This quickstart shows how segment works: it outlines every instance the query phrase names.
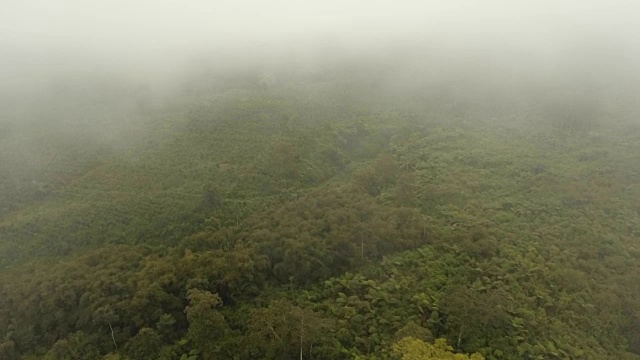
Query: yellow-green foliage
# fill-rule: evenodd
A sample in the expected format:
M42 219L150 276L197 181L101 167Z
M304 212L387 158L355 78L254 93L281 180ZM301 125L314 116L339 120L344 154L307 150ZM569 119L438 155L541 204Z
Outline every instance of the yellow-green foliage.
M470 355L453 353L453 347L447 344L446 340L441 338L435 340L433 344L427 343L418 339L410 337L405 337L393 345L393 351L400 355L402 360L479 360L484 360L483 356L477 353L471 354Z

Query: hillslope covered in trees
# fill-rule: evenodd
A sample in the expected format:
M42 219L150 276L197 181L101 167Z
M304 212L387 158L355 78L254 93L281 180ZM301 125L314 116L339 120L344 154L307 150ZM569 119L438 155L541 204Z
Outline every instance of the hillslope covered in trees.
M442 84L393 90L368 70L335 66L309 73L261 75L257 72L197 79L165 106L134 105L137 120L109 140L75 123L73 133L59 126L36 132L33 128L5 124L0 150L0 359L19 359L461 359L640 359L640 124L620 110L621 104L597 106L576 96L558 100L558 94L533 89L520 98L508 91L464 93L465 84Z

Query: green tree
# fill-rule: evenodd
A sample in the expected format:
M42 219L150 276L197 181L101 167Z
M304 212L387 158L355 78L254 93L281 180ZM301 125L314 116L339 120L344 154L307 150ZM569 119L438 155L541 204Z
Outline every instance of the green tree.
M494 342L500 342L505 338L511 325L510 318L506 311L506 306L505 302L509 295L501 291L478 292L466 287L458 287L446 294L441 308L446 315L446 325L450 341L455 345L456 349L468 352L477 351L481 349L490 349Z
M114 322L118 321L119 317L115 311L109 306L102 306L95 311L93 315L93 321L96 325L100 325L104 324L108 325L108 328L110 333L111 339L116 350L119 348L116 341L115 334L113 326Z
M310 310L296 306L286 300L273 300L267 308L252 309L248 327L249 331L247 339L252 344L247 348L254 347L260 350L261 354L250 354L254 356L260 356L267 359L300 358L308 357L314 345L318 344L329 327L329 323L318 314Z
M203 186L203 198L202 207L209 210L215 210L219 208L219 207L223 205L224 199L222 194L218 188L213 184L210 183Z
M392 348L395 353L400 356L402 360L484 360L483 356L477 353L474 353L470 355L453 353L453 348L449 345L447 343L445 339L436 339L433 344L427 343L421 340L411 337L405 337L394 344Z
M227 325L223 315L215 309L223 304L219 296L208 291L197 289L189 289L187 296L189 303L185 310L186 315L189 323L187 337L193 347L199 350L205 360L214 359L222 350L222 345L220 342L224 337L227 331Z
M46 360L75 360L79 359L88 360L97 360L101 358L100 352L97 346L93 342L91 337L82 331L79 331L62 340L57 341L47 353L45 357Z
M416 177L414 173L406 173L399 177L396 183L396 200L398 204L408 206L412 205L415 200L416 196L416 187L415 185Z
M6 341L0 342L0 359L7 360L14 360L18 359L18 354L15 348L15 344L13 341L9 340L4 340Z
M298 169L297 162L299 156L296 149L295 145L285 141L279 141L273 146L272 155L272 161L276 170L278 175L283 177L292 179L298 177Z
M138 334L128 341L124 349L125 355L132 359L141 360L153 360L157 359L162 343L160 336L153 329L145 327L139 330Z

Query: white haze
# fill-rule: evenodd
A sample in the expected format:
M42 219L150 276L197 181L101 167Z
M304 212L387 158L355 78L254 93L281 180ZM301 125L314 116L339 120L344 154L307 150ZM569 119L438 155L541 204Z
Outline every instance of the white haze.
M314 46L323 41L356 48L386 45L390 42L405 41L409 42L436 41L453 48L462 47L472 50L489 45L526 49L539 55L557 51L571 43L589 40L617 42L637 53L640 26L637 17L640 7L635 1L590 0L522 1L495 0L385 1L376 0L362 1L297 1L287 0L265 1L227 0L206 1L98 0L4 0L0 5L0 43L3 53L20 57L20 63L62 66L59 62L72 62L90 59L113 65L140 62L151 65L183 60L205 50L243 53L270 48L285 50Z
M401 81L414 82L421 77L476 76L500 75L492 81L517 82L526 77L529 81L587 82L598 86L613 83L620 89L633 89L638 80L640 26L637 17L640 7L636 1L589 0L521 1L511 0L369 1L300 1L286 0L264 1L228 0L203 1L45 0L1 0L0 5L0 97L0 121L19 117L39 99L65 88L83 89L85 79L107 81L117 89L120 83L138 84L153 93L160 93L196 71L193 67L204 66L222 69L249 64L280 64L284 66L338 61L344 56L364 62L386 61L397 64L398 74L391 74L390 85L397 87Z

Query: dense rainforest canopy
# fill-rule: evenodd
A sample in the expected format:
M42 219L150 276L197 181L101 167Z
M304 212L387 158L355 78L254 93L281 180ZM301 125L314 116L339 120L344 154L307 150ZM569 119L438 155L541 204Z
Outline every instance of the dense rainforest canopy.
M0 123L0 359L168 360L228 359L640 359L640 123L618 95L595 94L577 85L546 88L534 83L522 88L491 86L491 81L460 78L416 84L390 82L384 66L362 66L348 62L295 70L264 69L194 75L168 102L155 103L143 89L103 81L93 92L66 87L44 100L46 110L21 123ZM84 122L90 112L104 115L104 123ZM59 119L50 126L37 122L44 117Z

